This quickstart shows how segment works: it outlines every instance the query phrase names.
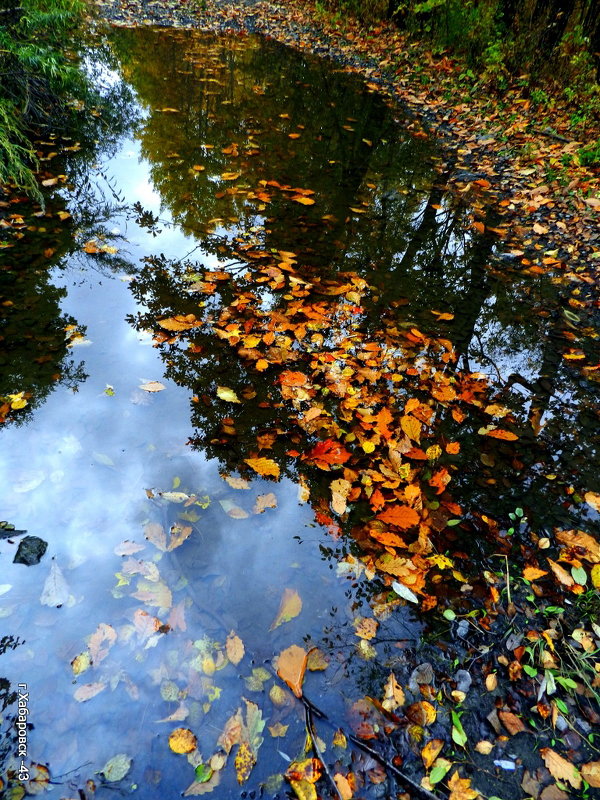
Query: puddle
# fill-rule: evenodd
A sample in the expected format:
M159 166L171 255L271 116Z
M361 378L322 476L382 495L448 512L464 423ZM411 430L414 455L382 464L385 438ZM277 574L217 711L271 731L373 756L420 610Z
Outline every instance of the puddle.
M223 751L222 731L240 706L247 720L258 708L267 727L254 726L255 741L265 738L247 789L266 782L272 795L282 772L301 754L306 736L304 709L274 696L274 657L290 645L318 646L330 662L326 670L307 671L306 694L337 725L348 727L348 708L365 695L379 696L391 670L407 674L430 651L409 603L379 624L374 660L369 636L355 633L384 584L365 579L356 541L330 517L328 488L333 474L315 469L304 479L293 454L301 441L289 421L301 406L273 401L270 373L252 372L252 328L234 349L211 328L249 267L239 254L277 254L279 267L264 277L257 308L290 314L280 274L297 264L305 283L322 280L321 302L335 294L331 287L350 273L363 281L346 288L340 327L376 334L391 311L397 328L453 341L460 360L499 381L511 380L546 424L545 440L519 468L502 442L480 439L480 418L457 434L449 420L447 442L457 435L463 445L452 486L461 505L500 515L527 503L540 527L572 521L582 512L565 502L564 486L575 478L594 488L589 451L597 446L589 387L563 372L551 323L535 309L558 304L558 288L549 281L515 272L497 234L466 236L462 222L468 211L444 194L445 168L430 142L412 136L379 97L330 65L255 38L218 39L180 31L116 30L111 39L113 64L101 70L105 83L119 93L122 118L93 162L73 157L70 168L78 188L50 196L45 217L26 217L32 234L4 254L8 277L7 354L1 363L3 392L30 392L29 407L2 429L2 517L49 544L39 566L12 564L19 537L1 539L3 630L16 639L4 641L0 671L14 688L26 683L29 697L28 757L49 767L65 798L92 778L98 797L111 796L115 786L98 772L118 753L133 761L119 787L143 797L179 796L194 780L194 768ZM270 343L300 355L312 335L314 351L333 334L307 321L303 335L285 344L279 332ZM168 735L179 726L195 732L195 764L168 749ZM248 472L246 458L276 460L279 482ZM218 775L217 797L239 796L232 763ZM339 764L350 758L325 726L320 735ZM245 655L235 664L225 644L232 631L244 643ZM567 476L557 489L547 476L552 457ZM182 320L187 339L155 320ZM4 754L8 768L16 769L9 736ZM72 214L68 231L56 221L60 211ZM288 620L273 628L283 602Z

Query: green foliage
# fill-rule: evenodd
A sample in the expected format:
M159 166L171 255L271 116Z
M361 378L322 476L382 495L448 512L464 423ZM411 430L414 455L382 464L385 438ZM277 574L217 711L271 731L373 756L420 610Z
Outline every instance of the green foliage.
M30 134L58 121L66 116L69 99L83 91L83 80L77 68L70 63L65 54L70 32L78 20L83 9L81 0L24 0L20 5L8 3L0 13L0 183L11 182L40 198L33 171L37 163L29 141Z

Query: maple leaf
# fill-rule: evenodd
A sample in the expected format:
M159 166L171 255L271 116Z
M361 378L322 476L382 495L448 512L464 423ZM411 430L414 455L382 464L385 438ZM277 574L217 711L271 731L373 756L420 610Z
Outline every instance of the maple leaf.
M386 508L384 511L377 515L377 518L383 522L393 525L401 529L407 529L416 525L420 522L420 518L417 512L409 506L403 505L394 505Z
M320 468L328 471L331 465L339 464L343 464L350 458L351 454L338 442L332 439L328 439L318 443L302 458L313 461Z
M457 770L451 777L448 783L448 785L450 792L449 800L476 800L480 793L476 790L471 788L471 779L461 779Z

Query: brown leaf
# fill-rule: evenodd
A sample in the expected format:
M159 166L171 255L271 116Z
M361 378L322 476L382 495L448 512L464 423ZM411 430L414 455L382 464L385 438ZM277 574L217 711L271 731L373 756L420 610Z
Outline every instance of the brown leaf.
M585 764L581 766L581 774L583 778L591 787L600 788L600 761L593 761Z
M170 537L167 550L171 551L180 546L192 533L192 527L178 524L175 524L170 530Z
M300 613L302 609L302 601L300 596L296 590L286 588L283 594L278 613L269 630L273 630L282 624L289 621Z
M556 578L558 579L560 583L567 587L574 586L575 582L571 574L566 571L563 567L556 562L549 558L548 557L548 562Z
M302 697L302 685L307 664L308 654L304 649L296 645L292 645L280 653L276 661L277 674L289 687L297 697Z
M437 714L435 707L429 701L419 701L407 707L406 711L406 715L409 720L415 724L424 727L430 725L436 720Z
M384 690L384 697L382 703L382 707L388 711L392 712L405 703L405 694L402 687L397 681L393 672L391 672L385 685Z
M596 539L589 534L578 530L568 530L566 531L558 531L555 536L560 542L569 547L575 547L580 548L586 552L579 556L595 564L600 562L600 545Z
M113 627L105 623L100 623L94 633L89 638L87 644L93 664L97 665L100 662L107 656L109 650L117 639L117 634ZM102 647L103 643L108 646Z
M587 504L596 511L600 514L600 494L593 492L589 491L584 494L584 498ZM597 763L596 761L591 763Z
M523 575L524 579L529 581L533 581L548 574L547 570L543 570L539 568L531 566L526 566L523 571Z
M498 711L498 716L504 726L512 736L520 732L527 730L525 725L520 718L513 713L508 711Z
M578 789L581 787L581 775L576 766L551 749L546 747L540 749L540 753L548 770L556 780L567 781L573 788Z
M151 522L145 526L144 531L145 538L154 544L161 551L165 552L167 548L167 543L166 534L163 527L158 523Z
M200 326L202 322L197 320L194 315L191 314L186 316L179 315L169 318L158 320L158 323L163 329L175 332L187 330Z

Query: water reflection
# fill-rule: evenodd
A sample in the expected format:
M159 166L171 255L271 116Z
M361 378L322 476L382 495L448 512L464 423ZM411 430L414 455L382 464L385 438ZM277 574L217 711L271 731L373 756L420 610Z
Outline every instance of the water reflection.
M528 448L481 437L477 430L490 421L478 408L461 422L441 404L431 441L462 443L453 463L452 492L464 507L504 518L517 504L529 505L534 526L569 523L582 514L562 493L572 479L594 488L589 463L597 447L588 385L574 380L556 353L555 328L534 310L559 302L558 288L546 280L499 269L503 255L494 232L468 238L463 231L465 209L444 195L445 170L428 143L402 132L384 102L329 66L260 40L218 40L185 32L119 31L112 43L123 75L137 94L137 131L96 172L84 161L70 210L78 228L76 250L69 230L56 248L52 271L28 271L24 296L36 298L36 318L49 319L48 375L7 379L7 387L28 387L37 401L25 427L3 430L3 516L50 542L48 554L36 569L11 563L17 542L2 540L5 624L27 642L1 658L13 687L25 678L31 687L32 757L52 766L53 775L75 792L116 753L134 759L123 786L139 785L147 798L185 789L195 776L193 766L167 748L167 733L180 725L196 731L204 760L218 750L219 735L244 698L258 705L269 725L290 725L286 738L265 733L252 787L281 771L301 752L306 733L304 717L291 702L273 703L272 656L290 644L317 644L332 660L326 671L307 674L307 693L335 719L346 721L347 706L365 694L378 697L391 668L406 686L415 665L434 656L405 607L379 623L376 659L356 636L357 619L390 598L381 580L367 580L357 554L369 545L362 526L371 511L363 500L335 519L330 509L332 473L298 460L307 432L296 425L304 401L278 394L282 373L324 353L340 370L323 372L322 416L308 432L311 444L320 439L324 419L343 429L352 419L336 391L346 378L332 317L345 337L357 334L352 357L363 361L360 382L401 405L412 397L427 406L430 396L418 382L424 366L448 384L461 378L441 341L452 339L462 363L498 372L498 402L509 406ZM12 364L35 364L30 319L17 303L11 336ZM403 371L394 389L386 371L376 376L361 345L384 337ZM251 316L275 319L266 370L258 370ZM288 622L270 631L285 589L299 593L303 609ZM56 565L66 582L68 599L59 607L39 601ZM283 480L260 479L243 463L259 453L280 465ZM435 499L427 476L419 479L437 536L450 514ZM474 543L471 527L460 546L471 559L488 555L487 530ZM233 324L249 322L240 342L215 335L225 311ZM179 337L156 321L189 315L199 322ZM231 630L244 640L246 655L238 665L224 656ZM67 349L63 328L77 321L86 340ZM238 794L232 769L221 777L220 797ZM226 405L216 398L216 387L230 388L242 402ZM527 416L547 422L541 434L523 434ZM548 466L556 457L562 483L547 481ZM166 387L152 394L140 386L158 380ZM97 796L114 791L99 776ZM167 543L173 532L184 541L170 551ZM572 407L571 430L564 422L565 405ZM50 382L56 370L74 379ZM238 304L245 291L248 314ZM307 91L315 107L306 113Z

